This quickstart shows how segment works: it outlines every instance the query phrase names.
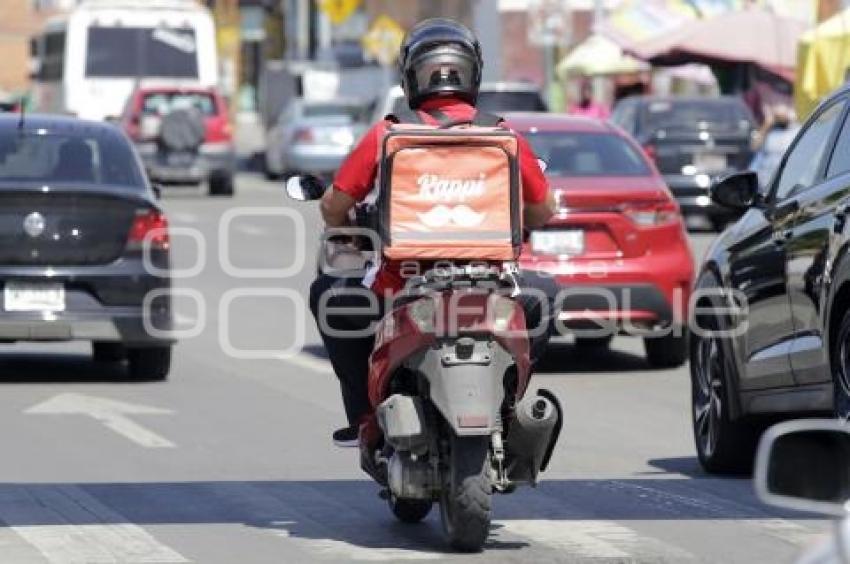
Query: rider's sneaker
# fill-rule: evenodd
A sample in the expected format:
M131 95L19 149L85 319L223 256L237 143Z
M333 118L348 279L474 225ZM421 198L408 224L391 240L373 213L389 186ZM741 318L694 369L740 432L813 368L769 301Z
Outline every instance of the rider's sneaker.
M346 427L338 430L333 433L333 443L339 447L358 447L359 429L355 425L350 427Z

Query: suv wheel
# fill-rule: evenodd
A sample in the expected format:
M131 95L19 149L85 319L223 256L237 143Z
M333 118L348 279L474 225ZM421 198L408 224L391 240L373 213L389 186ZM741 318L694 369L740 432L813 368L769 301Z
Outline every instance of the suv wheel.
M837 338L833 347L831 363L833 376L834 396L834 412L836 417L846 419L850 418L850 309L844 315L838 330Z
M721 321L716 318L707 323L700 323L701 331L692 331L690 337L690 370L692 390L692 425L696 449L701 466L709 473L722 474L744 474L751 471L761 429L746 418L731 419L729 406L732 392L729 388L729 382L733 380L733 374L729 371L734 370L725 338L717 334L712 334L707 330L720 328ZM715 287L719 285L708 272L699 281L697 288Z
M128 367L129 374L133 380L152 381L161 381L166 379L170 371L171 363L171 346L157 346L153 347L133 348L127 350Z
M233 174L229 172L218 172L211 175L209 181L209 194L212 196L232 196L234 192L234 183Z

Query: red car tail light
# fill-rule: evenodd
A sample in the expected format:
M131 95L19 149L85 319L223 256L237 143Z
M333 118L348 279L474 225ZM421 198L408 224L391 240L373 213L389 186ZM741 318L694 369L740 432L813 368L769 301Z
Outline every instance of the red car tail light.
M631 221L641 228L649 228L662 226L679 222L680 218L679 209L673 201L663 202L645 205L632 205L626 204L622 209L622 213L631 219Z
M135 217L128 236L128 247L135 249L141 249L145 244L149 244L151 249L160 250L167 250L170 246L170 237L168 231L168 222L164 214L157 210L139 210Z
M225 117L208 120L206 130L206 136L205 141L208 143L229 143L232 139L232 127L227 119Z

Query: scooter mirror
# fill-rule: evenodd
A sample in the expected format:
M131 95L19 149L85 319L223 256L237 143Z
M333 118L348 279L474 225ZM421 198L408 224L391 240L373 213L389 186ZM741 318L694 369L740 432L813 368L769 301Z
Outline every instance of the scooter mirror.
M320 199L324 193L326 188L322 181L316 177L308 175L290 177L285 184L287 195L294 200L301 201L310 201Z

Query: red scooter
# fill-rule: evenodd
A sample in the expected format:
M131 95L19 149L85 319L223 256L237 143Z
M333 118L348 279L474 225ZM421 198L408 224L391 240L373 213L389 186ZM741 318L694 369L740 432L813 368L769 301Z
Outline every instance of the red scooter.
M376 328L375 345L370 359L369 394L374 413L360 426L361 465L383 488L382 493L396 517L409 524L426 518L434 502L439 503L443 526L451 546L460 551L481 551L489 532L493 493L511 494L518 485L536 485L539 473L545 470L558 438L563 419L561 406L553 394L543 389L528 395L530 375L529 342L523 308L513 299L518 284L511 268L480 265L437 268L409 280L406 289L397 296ZM298 200L317 200L325 189L319 181L310 177L294 177L286 184L289 195ZM358 213L358 219L370 214Z

